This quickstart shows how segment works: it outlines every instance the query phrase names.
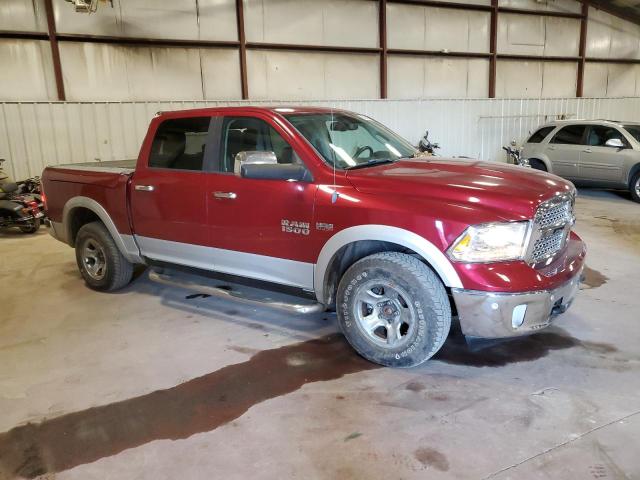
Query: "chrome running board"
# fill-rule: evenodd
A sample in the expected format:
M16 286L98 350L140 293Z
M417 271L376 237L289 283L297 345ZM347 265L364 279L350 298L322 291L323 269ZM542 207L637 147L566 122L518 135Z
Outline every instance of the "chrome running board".
M173 274L164 270L149 269L149 279L160 284L194 291L200 293L243 303L248 305L257 306L262 306L296 314L309 314L322 312L326 309L324 305L316 302L300 303L290 303L268 299L251 298L239 291L225 289L206 284L205 279L199 280L197 276L189 274L180 274L180 278Z

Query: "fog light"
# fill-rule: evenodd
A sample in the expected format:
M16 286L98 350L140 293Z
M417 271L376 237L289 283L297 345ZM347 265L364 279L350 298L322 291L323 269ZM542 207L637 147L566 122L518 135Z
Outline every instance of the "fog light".
M527 304L522 304L517 306L513 309L512 316L512 327L515 329L521 327L524 322L525 317L527 308Z

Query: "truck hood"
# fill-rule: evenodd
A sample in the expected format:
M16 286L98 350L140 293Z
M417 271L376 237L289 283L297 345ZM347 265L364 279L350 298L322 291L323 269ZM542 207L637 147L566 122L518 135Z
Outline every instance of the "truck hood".
M484 162L475 160L439 158L433 159L402 160L391 164L347 171L347 178L357 190L366 193L401 196L424 197L451 204L473 206L477 209L491 209L504 220L531 219L540 203L558 194L572 191L574 187L571 183L554 175L527 168L493 162Z

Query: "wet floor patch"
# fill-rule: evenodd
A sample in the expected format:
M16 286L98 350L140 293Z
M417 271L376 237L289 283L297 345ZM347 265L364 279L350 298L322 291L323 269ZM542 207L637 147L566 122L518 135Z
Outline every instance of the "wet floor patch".
M462 335L452 335L448 338L443 347L432 359L452 364L479 367L500 367L515 363L534 361L547 355L552 351L580 347L591 353L598 354L614 353L618 350L613 346L605 343L582 341L571 336L558 328L556 331L547 331L527 336L501 340L493 343L486 347L474 350L470 349Z
M443 472L449 470L449 463L447 457L439 451L432 448L419 448L414 452L414 456L423 466L427 467L431 467Z
M317 339L257 353L246 362L230 365L219 370L169 389L156 391L139 397L66 415L41 422L17 427L0 435L0 478L26 477L33 478L51 472L59 472L160 439L185 439L197 433L210 431L241 416L252 406L273 398L293 392L307 383L336 379L348 374L381 367L360 358L340 335L336 334Z
M601 286L605 284L609 279L608 277L598 271L585 266L583 273L584 277L581 283L588 288L596 288Z

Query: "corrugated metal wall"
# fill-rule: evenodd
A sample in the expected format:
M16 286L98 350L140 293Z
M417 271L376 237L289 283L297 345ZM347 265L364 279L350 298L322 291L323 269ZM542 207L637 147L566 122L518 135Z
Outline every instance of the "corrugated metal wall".
M532 129L546 121L558 118L607 118L619 120L637 120L640 109L640 97L623 98L488 99L371 100L350 100L295 102L288 103L325 106L347 109L369 115L394 129L416 145L425 129L430 129L430 138L442 145L442 155L460 155L498 161L506 160L500 147L513 139L521 142ZM8 159L6 168L16 180L39 174L46 165L111 160L136 157L149 121L157 111L244 104L260 105L287 104L287 102L225 102L186 101L182 102L109 102L74 103L42 102L0 103L0 158Z

